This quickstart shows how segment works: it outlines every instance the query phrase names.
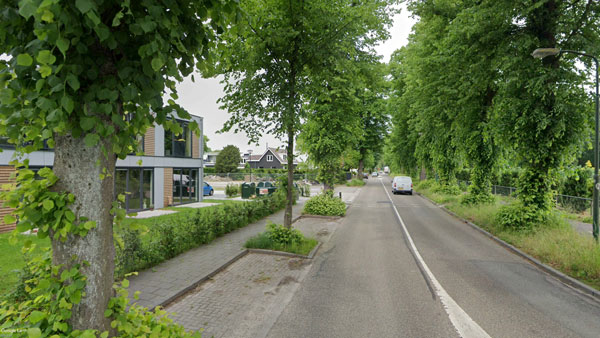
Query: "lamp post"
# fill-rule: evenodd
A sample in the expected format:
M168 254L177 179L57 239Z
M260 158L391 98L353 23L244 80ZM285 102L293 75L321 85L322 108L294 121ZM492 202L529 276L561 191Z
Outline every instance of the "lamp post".
M251 158L253 150L251 149L249 149L248 152L249 156L248 161L250 169L250 183L252 183L252 171Z
M570 53L591 58L594 60L596 68L595 87L595 134L594 157L594 179L593 202L592 210L593 222L593 234L594 238L598 243L599 229L599 217L598 213L599 201L599 193L600 187L598 166L599 168L599 122L600 118L599 97L599 62L596 56L578 51L566 50L561 50L557 48L538 48L532 53L532 57L541 59L548 56L559 56L564 53Z

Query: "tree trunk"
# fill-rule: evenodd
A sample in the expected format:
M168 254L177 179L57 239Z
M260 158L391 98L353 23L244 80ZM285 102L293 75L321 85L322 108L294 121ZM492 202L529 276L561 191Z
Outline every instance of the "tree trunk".
M359 161L358 172L358 179L363 179L364 165L364 164L362 157Z
M52 240L53 265L63 264L67 269L77 263L87 262L89 264L81 264L80 272L87 277L86 284L80 303L73 306L70 323L75 330L94 329L102 331L111 331L110 318L105 318L104 313L113 294L114 270L113 219L110 212L114 198L114 178L116 158L109 150L108 157L104 155L102 149L112 149L112 143L107 139L103 139L94 147L86 147L82 138L74 138L71 134L55 137L54 166L53 171L59 179L54 188L57 191L65 191L75 195L75 201L70 207L75 214L77 224L83 217L96 222L96 227L88 232L86 236L69 235L66 241ZM104 167L108 175L100 179Z
M294 135L293 128L288 128L288 134L287 157L287 200L285 213L284 220L284 225L286 228L290 228L292 224L293 200L293 172L294 174L293 157Z

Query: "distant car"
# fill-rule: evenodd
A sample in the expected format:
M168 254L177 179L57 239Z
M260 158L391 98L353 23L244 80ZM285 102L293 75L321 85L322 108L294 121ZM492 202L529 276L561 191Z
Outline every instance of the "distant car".
M378 176L378 172L373 172L372 175L373 177L377 177Z
M368 179L369 177L368 173L363 173L363 178L364 178Z
M413 186L411 177L403 176L396 176L392 181L392 191L394 194L403 193L407 193L411 195L413 194Z
M214 190L212 186L205 182L204 181L203 194L205 196L213 196L214 192Z

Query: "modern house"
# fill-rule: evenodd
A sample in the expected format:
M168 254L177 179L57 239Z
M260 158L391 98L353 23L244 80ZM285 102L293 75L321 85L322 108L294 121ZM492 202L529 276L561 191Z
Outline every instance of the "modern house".
M126 201L124 207L129 212L133 212L195 202L202 200L203 173L203 130L202 117L192 116L200 128L200 136L193 132L188 127L189 120L178 120L183 129L182 135L175 136L172 132L164 130L162 126L156 125L148 129L140 141L140 145L143 156L131 155L122 160L117 160L115 180L115 194L126 193ZM15 169L8 164L13 158L15 152L13 146L5 142L0 137L0 147L4 148L0 155L0 185L12 182L10 177ZM54 154L52 148L27 154L30 169L36 169L53 166ZM2 218L12 211L0 205L0 232L7 231L14 229L15 224L4 224Z
M204 167L215 167L216 163L216 159L220 151L213 151L205 153L206 157L204 161Z
M268 147L265 152L261 155L250 155L247 161L252 169L260 168L277 169L281 169L287 167L287 154L285 149L271 148ZM295 159L293 163L294 168L299 164Z

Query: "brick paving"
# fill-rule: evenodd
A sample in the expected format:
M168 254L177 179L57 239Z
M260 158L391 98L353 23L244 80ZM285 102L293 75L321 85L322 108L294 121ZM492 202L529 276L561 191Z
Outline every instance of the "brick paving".
M261 336L260 332L269 329L263 323L279 313L278 305L284 303L286 298L291 296L304 276L309 267L309 260L253 253L245 256L214 277L201 285L194 291L181 298L166 308L174 320L189 330L197 331L202 330L202 337L254 337Z
M268 220L279 223L283 223L284 209L274 214L254 223L218 238L212 242L186 252L170 260L164 262L152 268L142 271L136 276L129 277L130 284L129 293L133 301L133 294L137 291L141 291L137 304L151 309L161 304L213 272L243 251L243 245L247 239L264 230ZM301 213L305 200L301 199L293 208L294 218Z

